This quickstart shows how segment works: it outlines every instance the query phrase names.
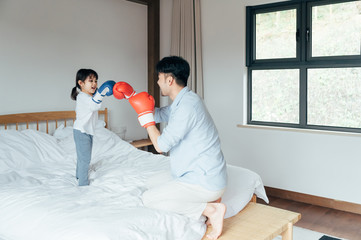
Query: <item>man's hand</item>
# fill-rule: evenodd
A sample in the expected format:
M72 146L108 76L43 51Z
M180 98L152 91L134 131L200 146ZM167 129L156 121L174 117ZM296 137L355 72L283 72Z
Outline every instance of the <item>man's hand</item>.
M155 102L153 97L146 92L141 92L129 98L129 102L137 113L138 113L138 119L142 127L146 128L150 126L155 125L154 116L153 114Z

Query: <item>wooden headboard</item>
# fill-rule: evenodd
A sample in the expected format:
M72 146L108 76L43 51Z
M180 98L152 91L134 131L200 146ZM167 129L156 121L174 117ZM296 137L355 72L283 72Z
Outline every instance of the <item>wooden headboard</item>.
M58 122L63 123L65 127L68 121L72 121L73 124L76 118L76 114L75 111L51 111L49 112L22 113L16 114L0 115L0 126L3 126L5 130L10 126L15 125L18 131L20 123L26 125L26 129L29 129L30 124L36 123L36 130L40 131L39 130L39 123L45 123L46 129L46 133L49 133L49 122L55 122L55 128L59 127L58 126ZM105 127L108 127L108 111L106 107L104 110L99 110L98 114L103 115L103 119L106 125Z

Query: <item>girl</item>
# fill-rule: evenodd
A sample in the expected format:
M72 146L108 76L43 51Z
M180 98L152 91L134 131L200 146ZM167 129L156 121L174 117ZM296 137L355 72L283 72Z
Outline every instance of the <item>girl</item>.
M98 110L100 109L103 97L112 95L115 82L110 80L101 85L101 87L97 90L97 83L98 75L93 69L81 69L77 71L75 84L77 85L72 89L71 98L76 101L76 119L73 126L74 141L75 141L77 156L76 177L79 181L79 186L89 185L88 176L89 165L91 160L91 156L93 140L93 136L95 131L95 125L98 118ZM80 88L80 93L76 90Z

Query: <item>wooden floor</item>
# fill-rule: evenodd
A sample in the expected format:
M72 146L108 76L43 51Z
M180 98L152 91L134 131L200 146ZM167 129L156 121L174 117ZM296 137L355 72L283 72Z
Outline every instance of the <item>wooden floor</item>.
M283 199L274 197L269 197L270 202L269 205L272 206L292 211L302 213L302 219L294 225L296 226L327 234L333 236L341 238L345 238L351 240L361 240L361 215L336 210L317 206ZM258 203L264 203L261 199Z

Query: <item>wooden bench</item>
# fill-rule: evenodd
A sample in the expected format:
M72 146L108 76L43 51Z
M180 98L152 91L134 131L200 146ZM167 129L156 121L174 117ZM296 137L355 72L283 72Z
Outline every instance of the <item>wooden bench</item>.
M282 236L282 240L293 240L293 224L297 222L301 218L301 214L265 205L251 202L239 213L231 218L224 219L224 226L222 234L218 240L271 240L280 235ZM211 227L208 227L206 234L211 231ZM205 236L203 240L207 239Z

